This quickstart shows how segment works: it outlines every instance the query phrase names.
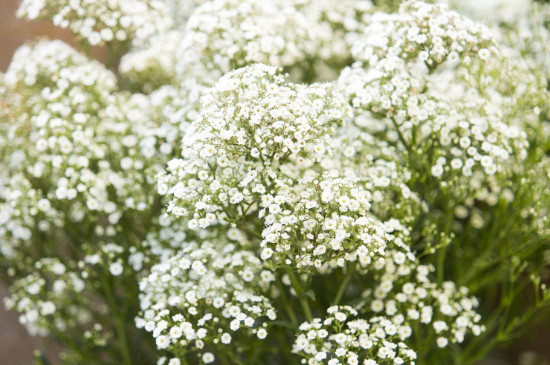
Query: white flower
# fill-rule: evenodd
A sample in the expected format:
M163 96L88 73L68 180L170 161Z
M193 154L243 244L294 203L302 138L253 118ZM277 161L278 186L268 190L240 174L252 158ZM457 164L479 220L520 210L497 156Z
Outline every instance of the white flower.
M208 352L207 352L202 355L202 360L205 364L209 364L214 362L215 358L213 354Z
M175 326L170 329L170 338L175 339L179 338L181 337L183 333L180 327Z
M51 315L56 312L56 308L55 304L49 301L42 303L40 311L42 315L49 316L47 315Z
M158 336L156 339L156 344L158 349L162 350L168 348L170 341L168 337L166 336Z
M385 317L373 317L368 320L362 319L352 319L336 327L331 325L336 316L350 318L356 317L359 313L349 306L337 306L327 309L327 318L323 321L317 318L310 322L303 323L300 327L292 350L306 361L315 362L332 357L334 364L346 363L351 364L357 364L360 358L364 364L376 364L375 359L369 359L372 353L381 358L395 358L398 354L402 360L413 361L416 357L416 353L408 348L404 343L398 343L395 333L391 334L384 330L393 322ZM364 349L369 349L369 353L365 353Z
M440 337L436 340L438 348L444 348L446 347L448 343L448 339L444 337Z
M109 266L109 270L112 275L114 276L118 276L122 274L123 270L124 270L122 265L118 262L114 262Z
M440 165L433 165L431 169L431 173L433 177L440 177L443 173L444 171L442 166Z

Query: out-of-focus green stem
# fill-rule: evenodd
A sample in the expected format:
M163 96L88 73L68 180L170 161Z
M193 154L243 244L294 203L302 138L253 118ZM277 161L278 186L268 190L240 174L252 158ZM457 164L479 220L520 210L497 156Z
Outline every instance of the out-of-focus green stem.
M108 281L108 277L104 273L102 276L102 282L107 301L111 311L114 321L115 328L116 332L116 340L121 352L123 359L123 365L132 365L132 362L128 346L128 342L126 336L126 331L124 325L114 298L112 288Z
M340 285L338 290L334 301L334 305L338 305L349 282L353 275L355 267L353 264L349 269L344 279Z
M304 294L307 289L302 287L298 279L294 273L291 268L287 268L286 271L297 294L298 299L302 308L302 310L308 322L312 322L313 319L312 314L307 298Z

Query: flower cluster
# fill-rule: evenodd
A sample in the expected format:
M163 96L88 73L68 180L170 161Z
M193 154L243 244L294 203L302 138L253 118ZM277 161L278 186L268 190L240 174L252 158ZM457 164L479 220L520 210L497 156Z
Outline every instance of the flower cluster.
M138 42L148 38L154 33L166 31L170 26L170 19L168 15L168 10L164 2L157 0L148 1L138 0L113 0L105 1L69 0L23 0L16 15L30 19L49 19L57 26L69 29L81 39L93 46L113 42L124 42L134 39Z
M175 29L184 29L185 24L189 18L194 12L196 8L203 4L207 2L206 0L162 0L166 5L172 18L172 22Z
M262 233L262 259L269 259L280 265L291 265L299 270L307 267L338 266L343 267L346 261L358 261L365 267L373 261L383 257L386 247L395 238L387 227L369 214L371 195L369 191L359 188L354 180L329 175L319 176L314 175L298 181L298 186L282 188L276 196L266 195L262 197L260 216L265 216L266 227Z
M91 319L92 315L88 308L88 300L80 295L85 288L86 281L76 273L69 271L65 265L56 258L45 258L34 263L35 272L16 280L11 289L11 296L4 299L7 309L16 309L21 313L20 322L26 327L30 334L45 336L51 332L62 333L69 327L85 326ZM44 273L54 274L47 277L47 281L44 277Z
M349 125L340 129L338 135L332 139L331 148L334 156L321 161L321 165L329 171L338 171L344 176L356 178L358 184L371 193L371 210L377 218L383 221L394 219L398 219L404 224L410 224L421 211L428 210L415 192L411 190L408 184L412 177L411 171L400 163L399 151L392 145L380 139L356 126L373 125L376 121L361 114L354 119L354 125ZM388 201L394 201L392 205L385 204Z
M186 78L195 78L201 83L211 84L219 77L234 69L255 63L264 63L280 67L292 67L304 62L316 49L311 27L306 17L295 9L292 4L284 1L275 1L247 0L243 1L231 0L217 0L206 2L195 10L185 25L185 35L179 47L176 69L179 75Z
M139 88L138 90L149 93L163 85L168 85L172 84L177 80L175 72L175 65L177 62L177 55L182 39L182 33L178 31L172 31L162 34L156 35L149 40L150 46L136 48L122 57L119 67L119 71L128 81L130 88Z
M432 68L448 60L452 61L460 59L467 63L465 58L479 53L479 57L486 58L490 56L494 42L492 34L488 28L467 18L447 9L444 5L438 4L434 5L415 0L404 1L398 12L393 14L377 13L370 20L371 24L364 28L353 45L352 52L354 59L372 65L391 56L398 57L408 62L419 61L425 64L428 68Z
M283 173L285 164L303 164L329 153L329 138L332 130L346 115L348 110L343 98L328 85L299 86L285 83L282 75L277 75L277 68L256 64L232 72L221 78L202 98L203 109L199 119L192 124L190 133L184 140L183 158L171 160L168 164L167 174L159 176L158 193L171 197L167 211L173 214L189 218L189 228L205 228L221 220L231 221L250 212Z
M477 20L494 23L511 23L523 20L528 16L528 12L533 3L527 0L516 0L512 1L500 0L495 0L487 2L479 2L472 0L445 0L441 2L447 4L452 8L457 9L460 13Z
M200 245L188 243L174 256L153 267L150 275L140 283L141 292L140 299L142 314L136 318L136 326L152 333L156 340L157 348L161 350L167 349L177 356L185 356L186 352L194 349L198 350L199 358L203 363L209 363L209 350L219 347L228 347L227 351L235 351L238 347L238 341L232 340L243 332L255 334L262 341L267 335L265 319L275 320L276 313L268 298L264 296L275 278L272 272L264 269L259 259L252 252L239 250L233 243L203 241ZM232 343L234 349L228 349Z
M14 277L10 307L19 311L30 333L69 338L83 343L83 348L102 349L109 346L116 331L109 314L120 291L119 284L127 291L137 290L137 282L125 282L132 274L131 267L138 272L155 261L145 247L131 247L142 239L142 231L154 226L148 221L158 213L158 198L154 194L154 177L178 150L179 137L185 129L186 119L180 120L185 111L176 111L164 104L177 93L159 91L148 96L119 91L116 76L97 61L92 61L60 41L41 41L21 47L14 57L14 61L2 79L2 100L14 107L1 110L0 121L3 139L0 149L6 167L0 176L0 262L10 267L8 275ZM57 265L38 265L45 258L64 262L68 274L58 274ZM53 303L57 312L42 315L40 309L43 303ZM67 354L73 363L81 362L83 354ZM44 289L28 293L29 287L37 285ZM130 311L137 306L137 301L124 307Z
M548 266L550 195L550 110L547 5L528 4L517 20L509 18L508 1L404 0L23 0L18 14L29 19L48 19L76 34L83 54L60 41L39 40L20 47L6 73L0 73L0 276L12 287L5 306L18 312L30 334L48 336L63 347L61 363L75 365L102 363L129 365L246 364L418 364L475 363L497 343L515 336L536 312L550 304L550 291L541 283ZM473 8L490 9L493 23L488 26L464 16ZM90 46L101 45L108 56L103 64L90 58ZM37 354L40 363L51 363L46 355ZM528 287L535 288L533 296L522 296Z
M302 75L301 79L333 80L338 77L337 71L349 63L351 58L351 47L354 38L369 21L368 18L374 10L374 6L370 0L347 0L336 2L329 0L293 0L294 6L302 12L309 19L309 25L312 29L310 33L314 36L316 44L315 54L312 63L306 71L312 75Z
M155 111L158 94L149 97L139 94L115 93L116 76L95 61L90 61L60 41L42 41L35 45L22 47L15 56L15 62L5 76L8 98L23 108L15 118L2 125L11 143L2 147L10 167L9 175L3 179L2 203L5 219L11 223L1 235L28 239L34 217L40 218L39 230L44 231L53 226L61 228L69 222L76 223L106 217L109 224L116 225L127 210L146 211L156 199L147 189L135 190L135 186L154 186L153 178L175 151L174 147L181 127L164 120L169 111Z
M431 325L437 337L437 345L441 348L446 347L449 342L461 344L468 333L478 336L484 331L484 326L478 324L481 318L475 310L478 305L477 298L467 297L468 289L464 287L457 288L453 282L448 281L439 285L431 281L429 276L435 269L431 266L420 265L413 261L403 262L401 252L389 252L383 262L374 264L376 287L364 291L363 296L369 304L360 311L374 315L383 315L395 322L415 327L415 322L419 322L425 325Z
M440 76L446 80L452 79L451 87L442 87L445 83L434 80L431 84L438 85L441 92L446 93L452 97L452 101L462 101L470 110L478 110L485 119L494 116L507 125L526 131L529 142L534 138L533 133L544 132L548 134L548 130L539 131L541 123L547 119L549 111L547 106L550 96L545 84L546 80L541 71L532 60L519 57L517 50L506 47L501 47L501 55L497 57L492 57L486 60L474 59L468 67L459 68L453 73L448 70ZM474 77L475 73L484 74L483 78Z
M431 5L416 1L410 1L403 4L397 14L380 14L380 21L373 17L372 24L356 39L352 50L354 58L362 62L344 70L339 79L340 89L355 108L386 119L382 134L392 131L398 142L408 150L410 157L420 154L430 154L426 159L433 177L447 181L452 181L463 176L471 177L477 169L490 176L504 169L503 165L512 157L521 160L526 157L528 144L526 134L519 125L508 124L487 95L471 94L471 88L457 87L461 82L449 82L447 76L457 77L451 67L466 67L470 75L474 71L467 66L474 64L473 58L481 63L498 58L492 45L494 41L487 29L439 5ZM372 130L367 124L367 131L380 134L377 123ZM474 104L469 101L474 98L478 101Z
M300 325L298 334L292 350L303 358L308 365L326 364L330 365L347 364L354 365L362 364L366 365L385 364L414 364L417 356L415 351L411 349L402 341L409 337L412 331L410 327L402 323L390 320L384 317L371 317L367 320L359 318L353 319L359 315L356 310L348 306L335 306L327 308L327 315L324 319L316 318L310 323L306 322Z
M75 209L70 212L74 221L83 220L85 213L84 208L92 210L102 209L108 213L114 213L116 206L108 201L108 197L102 188L105 184L95 183L95 175L90 168L98 158L103 159L109 147L104 141L92 140L95 128L100 122L96 112L98 107L105 105L115 87L116 78L100 64L89 60L60 41L48 42L44 41L32 46L25 46L16 53L14 60L5 77L7 99L22 109L13 111L14 119L2 119L2 128L11 142L1 147L10 168L3 180L3 201L4 221L9 223L2 233L2 237L22 238L21 243L28 240L36 218L41 222L38 227L42 232L48 230L51 225L62 226L65 212L57 211L55 201L72 203Z

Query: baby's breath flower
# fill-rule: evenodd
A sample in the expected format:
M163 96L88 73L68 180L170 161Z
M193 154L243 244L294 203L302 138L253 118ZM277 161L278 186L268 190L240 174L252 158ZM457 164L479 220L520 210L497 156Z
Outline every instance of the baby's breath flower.
M334 127L347 115L348 109L340 95L333 92L330 85L318 84L307 86L286 84L274 67L256 64L232 72L221 78L202 98L203 111L184 140L182 158L173 160L168 163L167 173L159 177L158 192L171 198L167 211L177 216L186 216L189 220L189 228L194 229L204 228L223 221L233 222L239 214L253 213L255 208L266 193L266 184L270 184L286 171L283 167L301 158L315 161L330 152L329 139Z
M499 114L503 109L490 104L495 95L486 98L476 95L477 105L471 102L459 81L449 80L448 76L457 73L452 67L463 68L472 74L470 67L478 62L484 63L500 57L495 46L495 40L487 28L439 5L432 5L417 1L407 1L401 5L399 12L394 14L378 14L371 18L372 24L366 28L363 35L356 37L352 53L360 62L342 72L339 81L340 89L354 107L358 119L363 111L381 119L382 123L364 125L368 131L390 142L400 144L406 149L410 162L417 154L426 157L425 151L432 151L429 158L425 159L429 169L421 173L429 174L445 186L450 182L456 187L451 194L458 197L472 194L471 177L479 170L487 181L491 176L505 173L512 158L524 159L527 155L527 136L521 126L505 122ZM418 165L410 165L410 169L416 169Z
M12 218L9 230L0 232L14 246L2 249L9 255L16 252L16 247L27 244L30 231L35 227L30 217L36 216L40 220L39 231L52 233L57 229L67 234L66 224L94 223L101 219L110 227L96 226L89 231L113 236L124 214L147 211L152 208L155 199L150 190L153 177L177 149L175 141L184 128L163 120L169 113L158 115L155 109L160 92L149 97L139 94L116 93L116 77L102 65L88 59L60 41L41 41L33 45L24 46L17 52L5 78L6 97L22 109L13 109L14 119L1 119L2 128L12 143L0 147L10 167L4 180L0 204Z
M397 13L388 14L382 13L376 13L370 20L371 24L363 29L352 48L352 54L356 60L371 64L394 55L407 61L418 60L424 63L429 68L441 63L457 54L461 58L473 55L477 52L489 52L494 42L492 33L487 27L447 9L446 5L438 4L434 5L415 0L409 0L402 3Z
M291 4L284 1L240 0L214 0L203 4L195 10L186 23L184 40L180 44L176 69L181 76L196 78L211 85L218 77L234 69L259 62L281 67L292 67L304 62L306 58L315 51L315 45L309 20L304 14L297 11Z
M10 289L12 295L4 299L5 304L8 309L15 309L20 313L19 322L25 326L31 335L45 336L51 333L55 334L62 333L69 328L88 325L93 317L89 307L89 299L82 295L86 288L86 282L78 273L67 270L65 265L55 258L44 258L34 263L34 272L16 280Z
M402 332L402 326L393 322L389 319L384 317L372 317L368 320L359 318L356 310L348 306L334 306L327 309L327 316L323 319L316 318L311 322L302 323L293 346L293 352L306 360L308 364L321 364L326 359L332 359L332 364L414 364L417 356L415 351L409 348L398 337L395 333Z
M455 284L449 281L439 285L430 280L429 276L435 269L431 266L418 265L415 261L403 261L401 257L402 253L397 251L388 251L384 261L375 263L373 273L375 277L376 286L364 292L363 296L369 300L360 312L375 315L384 315L394 321L415 327L418 320L421 324L432 326L434 331L439 335L438 345L449 342L454 343L462 343L467 335L479 336L485 329L483 325L479 324L481 317L475 310L479 303L475 297L468 297L468 288L462 287L457 288ZM405 340L410 336L414 334L409 331L398 332L401 340Z
M174 30L169 32L153 36L149 41L147 46L137 47L133 49L122 57L119 67L119 71L129 82L131 87L145 92L149 92L163 85L174 84L176 83L175 65L177 61L177 54L183 35L181 31Z
M114 42L122 42L132 39L141 40L145 39L155 32L162 32L169 28L171 23L166 6L162 1L154 0L150 1L134 0L87 1L61 0L23 0L17 12L17 16L29 19L46 19L50 20L59 27L69 29L81 39L85 40L91 45L97 45Z
M215 243L204 240L200 245L189 243L176 255L154 266L150 275L140 282L140 300L142 312L136 319L136 325L143 327L155 337L158 349L167 349L176 354L187 349L196 349L204 364L214 361L213 354L201 351L205 344L221 347L222 351L236 351L228 348L233 342L233 338L245 334L255 334L259 339L263 339L268 335L266 329L269 322L262 321L264 317L270 320L276 319L276 313L269 299L264 296L273 281L273 277L260 274L263 270L260 260L251 252L236 250L235 245L224 242Z
M321 162L321 166L329 171L339 171L343 176L357 178L357 184L370 192L371 198L371 209L375 216L381 220L399 219L402 224L410 224L423 211L427 209L416 192L409 187L409 182L413 175L411 171L401 163L400 151L389 143L369 133L354 125L346 125L338 131L337 136L332 139L331 148L334 154ZM355 119L355 124L360 125L364 123L375 123L374 119L363 115ZM395 204L386 204L392 200Z
M316 45L313 65L307 66L314 69L306 69L301 71L313 73L314 80L333 80L337 78L339 71L351 60L351 45L357 33L368 24L370 14L376 10L371 0L345 0L337 2L330 0L293 0L294 6L309 19L310 34ZM292 70L294 76L299 76L294 74L300 71ZM298 78L308 78L303 76Z
M299 181L296 186L281 187L273 202L265 196L263 200L260 216L265 216L266 227L262 233L262 259L268 259L278 265L290 264L300 270L310 270L314 268L341 266L347 261L358 261L365 266L383 256L387 246L400 245L377 218L369 216L371 196L370 191L362 189L354 179L341 178L336 175L325 174L321 176L312 175Z
M535 309L550 302L549 292L533 269L546 266L550 203L548 146L550 111L547 6L528 4L516 19L501 0L475 4L470 1L273 0L23 0L17 15L31 19L46 19L75 33L87 56L59 41L40 40L20 47L0 84L0 266L12 284L4 305L19 312L19 319L32 335L53 336L68 350L60 357L68 364L107 362L129 364L141 361L163 365L235 363L287 363L292 355L309 365L415 364L417 353L424 363L443 363L454 357L467 362L478 356L478 346L514 335L508 331L529 318L508 315L499 326L485 326L477 308L488 295L486 282L508 288L496 314L510 306L522 310L514 293L527 282L537 288ZM443 2L466 13L474 8L493 13L491 28L449 9ZM90 44L105 46L109 53L106 66L88 57ZM152 352L142 341L154 343Z

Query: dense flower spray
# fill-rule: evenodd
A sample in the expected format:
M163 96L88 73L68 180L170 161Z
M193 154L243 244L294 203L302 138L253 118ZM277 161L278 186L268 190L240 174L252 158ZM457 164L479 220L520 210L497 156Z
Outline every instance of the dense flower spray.
M0 270L11 291L4 304L19 313L21 322L32 335L49 336L62 346L60 364L329 364L470 364L490 356L490 350L527 329L531 318L550 304L550 293L543 282L549 263L550 147L548 22L549 6L523 1L496 1L240 0L107 0L23 0L17 16L48 20L73 32L82 52L60 41L43 39L21 46L0 81ZM108 54L105 64L90 58L89 46L104 46ZM44 353L36 352L37 364L51 363ZM525 12L511 17L520 2Z

